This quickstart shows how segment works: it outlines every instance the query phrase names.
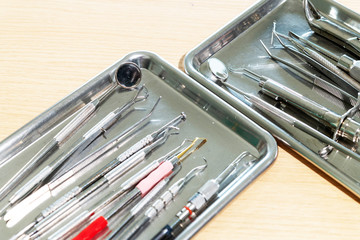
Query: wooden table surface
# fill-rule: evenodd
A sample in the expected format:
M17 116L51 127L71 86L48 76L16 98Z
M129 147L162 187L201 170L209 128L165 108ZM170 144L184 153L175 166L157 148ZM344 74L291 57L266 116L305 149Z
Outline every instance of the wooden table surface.
M24 0L0 0L0 141L6 137L123 56L133 51L146 50L155 52L177 67L184 54L254 3L254 0L244 1L235 0L217 1L202 0L196 1L166 0L125 0L121 1L109 0L61 0L56 1ZM274 164L236 198L196 235L195 239L347 239L358 239L360 231L360 201L283 144L279 143L279 155ZM357 0L337 0L341 3L359 13L360 5Z

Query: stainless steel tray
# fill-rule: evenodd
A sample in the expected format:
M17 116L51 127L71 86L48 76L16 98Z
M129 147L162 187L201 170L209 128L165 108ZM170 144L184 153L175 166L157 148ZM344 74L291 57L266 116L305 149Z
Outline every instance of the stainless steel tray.
M119 154L145 135L150 133L183 112L187 115L187 120L179 125L180 135L171 136L166 143L152 153L148 159L138 167L135 171L151 161L163 155L181 143L184 138L205 137L208 141L204 146L183 163L182 171L171 181L175 182L193 167L203 164L202 156L208 160L208 166L204 173L191 182L178 197L144 233L140 237L145 239L154 234L169 221L188 199L206 180L214 177L219 173L238 155L244 151L248 151L260 159L249 172L244 175L236 182L181 234L180 238L188 238L196 232L233 198L271 164L277 154L277 143L271 135L188 76L172 66L155 54L147 52L135 52L126 56L44 113L39 116L0 144L0 149L5 149L16 140L27 134L31 136L36 136L37 140L25 141L12 153L9 161L0 168L0 185L4 184L10 176L22 167L31 156L35 153L72 118L67 116L101 91L109 86L110 80L109 74L122 62L131 61L141 66L143 76L141 84L145 84L150 94L147 101L139 103L136 107L148 109L145 111L134 111L122 120L106 133L106 137L99 140L96 144L100 145L113 137L146 114L158 97L163 96L150 121L116 152L100 163L93 164L86 173L70 183L55 196L34 207L30 213L23 217L14 227L10 228L1 220L0 225L1 239L7 239L31 222L38 213L52 202ZM122 90L114 93L107 99L96 113L94 118L55 154L48 159L43 165L53 160L63 152L69 150L76 139L110 111L126 102L135 93ZM46 131L37 131L38 122L50 127ZM0 209L6 204L11 194L0 203ZM117 185L124 181L125 177L114 185ZM4 160L9 156L2 156ZM110 188L108 192L114 189Z
M287 68L271 60L258 40L262 40L270 49L271 35L274 20L276 21L277 31L286 34L290 30L300 35L305 33L312 34L305 17L301 0L264 0L258 2L197 46L186 55L184 62L186 72L209 90L270 132L276 137L291 147L319 168L332 177L358 196L360 196L360 163L356 153L352 158L339 150L339 143L332 141L332 145L335 149L326 159L319 156L319 151L328 145L318 139L307 134L293 126L288 122L278 117L264 114L250 104L245 104L241 96L235 97L225 89L211 81L206 69L207 59L216 58L222 61L230 69L236 69L247 68L261 74L269 77L321 104L340 114L346 112L346 107L338 107L331 99L329 95L322 92L313 85L300 80ZM360 16L331 0L313 0L314 5L321 11L353 27L358 28L360 21ZM275 106L276 102L259 94L260 88L256 82L238 73L230 72L227 82L249 94L261 97L265 101ZM307 120L302 112L292 110L286 107L285 111L302 121L304 121L315 129L322 131L321 125ZM334 51L342 52L341 48L313 33L314 41L331 46ZM271 49L272 53L296 63L295 59L283 50ZM275 45L280 46L276 40L274 40Z

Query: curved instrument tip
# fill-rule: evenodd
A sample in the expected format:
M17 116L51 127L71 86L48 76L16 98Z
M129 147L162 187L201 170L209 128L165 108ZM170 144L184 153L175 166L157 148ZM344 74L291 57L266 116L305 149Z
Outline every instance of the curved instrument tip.
M310 24L311 23L313 22L313 21L321 18L321 16L317 9L314 6L309 0L303 0L303 4L306 18Z

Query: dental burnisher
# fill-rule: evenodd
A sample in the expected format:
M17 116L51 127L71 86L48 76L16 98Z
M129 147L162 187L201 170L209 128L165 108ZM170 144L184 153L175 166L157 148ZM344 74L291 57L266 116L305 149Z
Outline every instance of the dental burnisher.
M112 86L108 89L99 97L86 104L76 116L58 133L38 152L0 189L0 200L2 199L12 190L27 177L31 174L32 171L42 163L65 143L82 126L83 126L85 121L88 121L96 110L100 103L104 99L118 86L127 89L131 89L137 86L141 80L141 70L135 63L127 62L120 65L114 72L112 80L113 81Z

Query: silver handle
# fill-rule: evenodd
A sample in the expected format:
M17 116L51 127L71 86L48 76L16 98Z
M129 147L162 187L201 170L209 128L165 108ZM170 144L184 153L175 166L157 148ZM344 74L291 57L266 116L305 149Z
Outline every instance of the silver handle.
M42 217L44 218L46 217L63 205L71 199L75 197L81 190L82 189L78 186L75 187L60 198L50 205L50 206L43 210L41 212Z
M148 135L136 143L128 149L123 153L117 157L117 159L119 162L123 162L124 161L137 152L149 144L154 140L152 136L150 135Z
M68 137L76 131L92 113L96 110L96 106L94 102L89 102L91 103L86 104L81 111L53 138L58 142L59 146L60 145L64 143Z

